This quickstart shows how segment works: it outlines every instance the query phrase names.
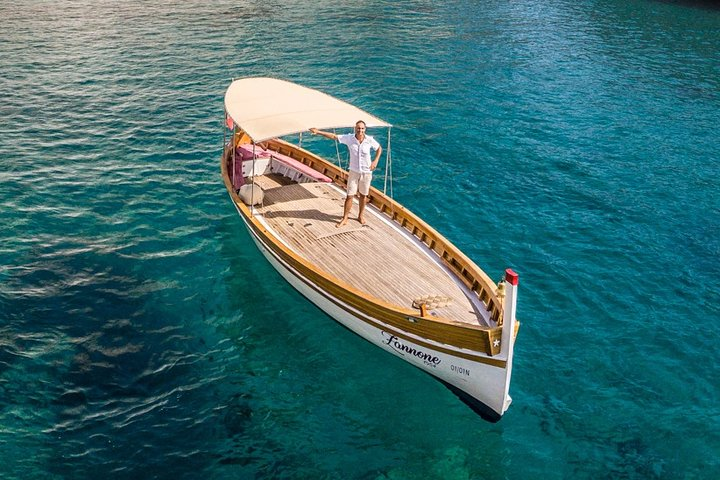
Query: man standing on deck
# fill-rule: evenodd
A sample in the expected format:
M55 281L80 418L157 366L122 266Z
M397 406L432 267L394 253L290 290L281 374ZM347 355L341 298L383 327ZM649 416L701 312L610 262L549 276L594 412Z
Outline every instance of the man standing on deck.
M347 145L350 154L349 173L347 184L347 194L344 205L343 219L335 226L342 227L347 223L352 206L353 197L359 193L359 207L358 220L362 225L366 224L363 214L372 178L372 171L377 167L382 151L380 144L371 136L366 136L366 123L360 119L355 125L354 134L338 135L313 128L308 129L313 134L317 134L329 139L336 140L340 143ZM371 148L377 152L371 162Z

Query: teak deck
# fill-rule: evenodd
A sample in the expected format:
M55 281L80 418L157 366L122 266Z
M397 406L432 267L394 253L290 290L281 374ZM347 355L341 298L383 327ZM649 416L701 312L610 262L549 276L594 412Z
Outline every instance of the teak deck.
M393 227L390 221L373 206L367 205L365 215L366 225L362 226L356 219L358 206L354 204L348 224L340 228L335 227L342 215L344 192L329 183L292 183L280 175L268 174L253 179L264 189L264 203L255 210L268 226L292 249L304 258L335 277L379 299L410 309L414 299L427 295L448 297L452 300L449 305L432 310L430 314L465 323L487 325L484 317L480 315L456 280L434 259L406 234Z

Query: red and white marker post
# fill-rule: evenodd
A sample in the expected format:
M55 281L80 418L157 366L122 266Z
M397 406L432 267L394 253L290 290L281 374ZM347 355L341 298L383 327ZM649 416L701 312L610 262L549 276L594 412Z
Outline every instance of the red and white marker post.
M513 343L513 337L515 329L516 319L517 293L519 275L509 268L505 272L505 295L503 311L503 328L501 338L502 345L501 348L501 356L505 356L508 360L512 358Z

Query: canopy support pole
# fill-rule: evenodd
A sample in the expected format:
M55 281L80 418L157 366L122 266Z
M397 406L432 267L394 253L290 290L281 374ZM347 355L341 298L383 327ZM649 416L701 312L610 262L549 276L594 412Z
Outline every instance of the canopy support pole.
M392 171L391 143L391 127L388 127L387 151L386 156L386 167L383 193L387 194L388 180L389 178L390 188L390 198L393 198Z
M250 210L251 218L255 217L254 216L254 205L255 195L254 197L255 183L254 179L256 168L255 169L256 154L255 147L256 145L253 139L252 158L253 156L252 163L252 170L251 174L249 178L252 183L251 190Z
M232 150L232 173L231 177L232 187L234 191L236 183L235 177L236 173L236 150L235 146L236 136L236 126L233 121L232 134L230 138L230 147Z
M236 160L236 147L235 143L236 139L236 125L234 119L232 122L232 134L230 140L232 151L232 174L231 176L232 188L234 191L236 182L235 183ZM225 110L225 123L227 127L227 121L229 114L226 107ZM231 77L231 83L235 81L235 77ZM225 140L225 128L223 128L224 134L224 142Z
M227 122L228 114L226 109L224 109L224 116L225 120L224 120L222 128L223 132L223 142L222 146L223 150L223 162L226 162L225 157L225 153L228 146L227 136L227 132L228 128L227 127L228 123ZM232 165L233 171L231 176L231 180L233 183L233 189L234 187L234 164Z

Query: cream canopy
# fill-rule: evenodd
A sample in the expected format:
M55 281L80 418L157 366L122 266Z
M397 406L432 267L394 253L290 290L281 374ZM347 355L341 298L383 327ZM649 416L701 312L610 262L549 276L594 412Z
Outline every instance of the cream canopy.
M231 83L225 95L225 108L232 120L239 126L256 142L262 141L277 137L306 131L313 127L321 129L352 127L359 120L363 120L368 127L390 127L391 125L360 109L319 91L286 81L267 77L242 78Z

